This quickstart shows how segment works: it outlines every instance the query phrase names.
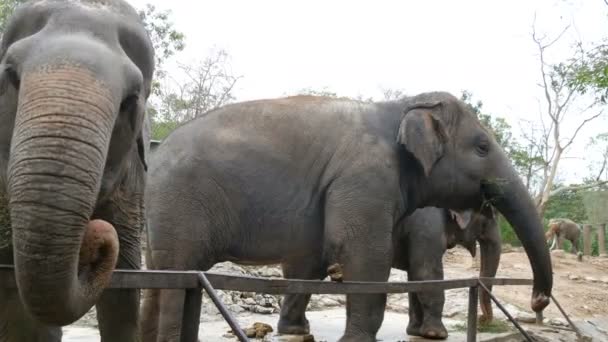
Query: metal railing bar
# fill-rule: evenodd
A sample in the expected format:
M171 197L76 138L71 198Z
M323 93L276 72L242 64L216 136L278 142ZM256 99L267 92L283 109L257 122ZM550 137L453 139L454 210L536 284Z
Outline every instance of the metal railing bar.
M227 322L231 328L233 332L240 342L248 342L249 340L241 328L236 320L231 314L228 309L224 306L211 284L207 278L204 272L198 272L198 278L200 283L207 293L221 314Z
M497 299L492 293L483 283L480 279L479 284L483 289L488 294L491 299L497 306L507 317L515 326L525 338L528 342L535 342L522 327L498 301Z
M558 302L552 294L551 298L561 313L565 318L578 337L582 339L583 335L576 325L574 324Z

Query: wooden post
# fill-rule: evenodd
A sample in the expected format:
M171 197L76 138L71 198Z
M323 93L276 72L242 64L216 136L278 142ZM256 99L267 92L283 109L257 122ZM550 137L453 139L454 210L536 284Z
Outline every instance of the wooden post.
M591 237L591 230L592 226L589 224L585 224L584 226L583 224L583 253L586 257L591 255L591 244L592 246Z
M199 329L201 308L202 304L202 288L195 288L193 289L187 289L185 292L182 321L181 337L180 342L197 342Z
M474 286L469 288L469 297L468 312L467 335L467 342L476 342L477 324L477 318L478 296L478 287Z
M605 240L606 228L606 224L604 223L598 225L598 229L597 234L598 242L599 256L603 257L607 257L606 251Z

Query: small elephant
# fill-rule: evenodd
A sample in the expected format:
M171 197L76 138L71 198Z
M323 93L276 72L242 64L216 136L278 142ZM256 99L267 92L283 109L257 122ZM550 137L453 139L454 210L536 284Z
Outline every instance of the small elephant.
M393 233L393 267L407 271L409 281L436 280L443 280L443 268L442 259L446 250L460 245L468 249L473 257L476 253L476 242L480 241L481 259L480 277L494 277L500 261L501 246L500 235L492 206L484 208L481 213L475 211L470 220L457 212L433 207L418 209L404 220ZM411 335L437 339L447 338L447 331L442 322L442 315L445 298L444 291L408 293L410 306L407 333ZM291 334L308 334L310 329L304 312L311 296L305 295L286 295L281 308L281 320L278 330ZM480 292L480 298L483 321L491 321L493 317L490 297L484 292Z
M555 218L550 220L548 225L548 229L545 235L547 242L553 238L553 241L550 250L557 248L555 247L561 248L562 243L563 239L570 240L572 247L571 251L573 254L577 254L579 249L578 248L579 239L581 234L582 226L568 219L559 218Z
M287 278L322 279L330 265L341 264L344 281L387 281L393 261L393 232L399 221L419 208L430 206L450 208L460 213L477 208L488 199L510 221L529 256L534 272L532 307L536 312L548 305L552 286L551 258L545 244L541 222L531 198L513 166L490 132L482 126L470 107L449 93L431 92L390 102L368 103L345 99L303 96L231 104L210 112L174 130L158 147L151 157L146 197L148 233L147 264L151 269L206 270L222 260L250 264L281 264ZM142 327L145 341L176 341L180 335L183 292L171 290L155 290L145 296ZM374 341L384 317L386 294L347 295L346 328L340 341Z
M0 49L0 223L0 264L15 264L17 289L0 288L0 341L36 342L61 341L61 326L74 322L96 305L101 339L105 342L138 341L139 290L105 290L115 268L138 269L141 264L140 238L143 228L145 179L149 138L149 125L145 110L154 70L154 53L152 43L138 13L124 0L83 0L77 1L33 0L20 5L11 17L3 34Z

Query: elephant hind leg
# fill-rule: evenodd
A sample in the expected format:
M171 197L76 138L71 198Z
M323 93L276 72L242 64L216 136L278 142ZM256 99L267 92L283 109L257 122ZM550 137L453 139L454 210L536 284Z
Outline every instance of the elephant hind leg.
M302 335L310 333L310 327L305 312L311 297L311 294L285 294L281 307L280 318L278 325L278 332L281 334ZM316 279L322 279L326 276L326 272L323 268L323 264L320 259L320 252L313 257L309 258L303 258L306 262L299 260L282 264L284 278L313 280Z

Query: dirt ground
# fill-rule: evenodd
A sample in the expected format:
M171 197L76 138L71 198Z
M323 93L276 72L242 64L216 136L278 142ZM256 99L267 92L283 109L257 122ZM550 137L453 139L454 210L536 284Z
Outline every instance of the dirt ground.
M580 262L576 256L555 250L552 254L554 277L554 295L572 319L579 322L594 319L598 322L608 322L608 258L586 257ZM217 291L222 300L244 327L257 322L266 322L276 329L281 296ZM327 295L313 295L309 307L312 332L317 339L328 341L337 339L343 328L345 296ZM385 341L420 341L405 336L408 309L407 294L393 294L388 297L387 308L388 313L379 335ZM451 336L450 341L464 340L462 325L466 320L468 300L468 289L446 290L446 303L444 309L444 321ZM514 317L521 321L533 320L534 316L530 309L531 286L500 286L493 289L493 293ZM445 279L452 279L478 276L479 266L465 249L457 247L444 254ZM526 255L521 248L504 247L497 277L522 278L532 278L531 269ZM235 340L224 336L227 326L206 295L203 301L200 337L207 341ZM548 341L575 341L574 333L563 330L566 323L556 306L552 304L544 312L546 328L536 328L532 325L526 325L532 329L543 329ZM97 324L93 310L73 326L65 328L66 342L98 341ZM274 266L258 267L244 267L228 263L217 264L212 271L226 273L268 277L280 276L279 268ZM397 270L392 270L390 281L407 281L407 273ZM494 306L494 315L497 320L506 320L505 316ZM500 339L495 335L486 341L519 341L520 339ZM275 335L264 341L284 341ZM604 340L603 336L600 341L608 340L608 331ZM608 327L602 327L602 332Z
M578 261L575 255L561 251L553 251L552 256L554 279L553 295L571 317L579 319L603 316L608 315L608 258L590 257L584 257L583 261ZM521 248L503 251L497 277L520 278L532 278L532 273L528 258ZM456 248L447 252L444 258L446 278L455 278L464 277L475 274L469 253L462 249ZM524 310L529 311L531 288L527 286L501 286L493 288L493 292L500 301L508 303ZM556 305L550 304L545 311L545 317L562 317Z

